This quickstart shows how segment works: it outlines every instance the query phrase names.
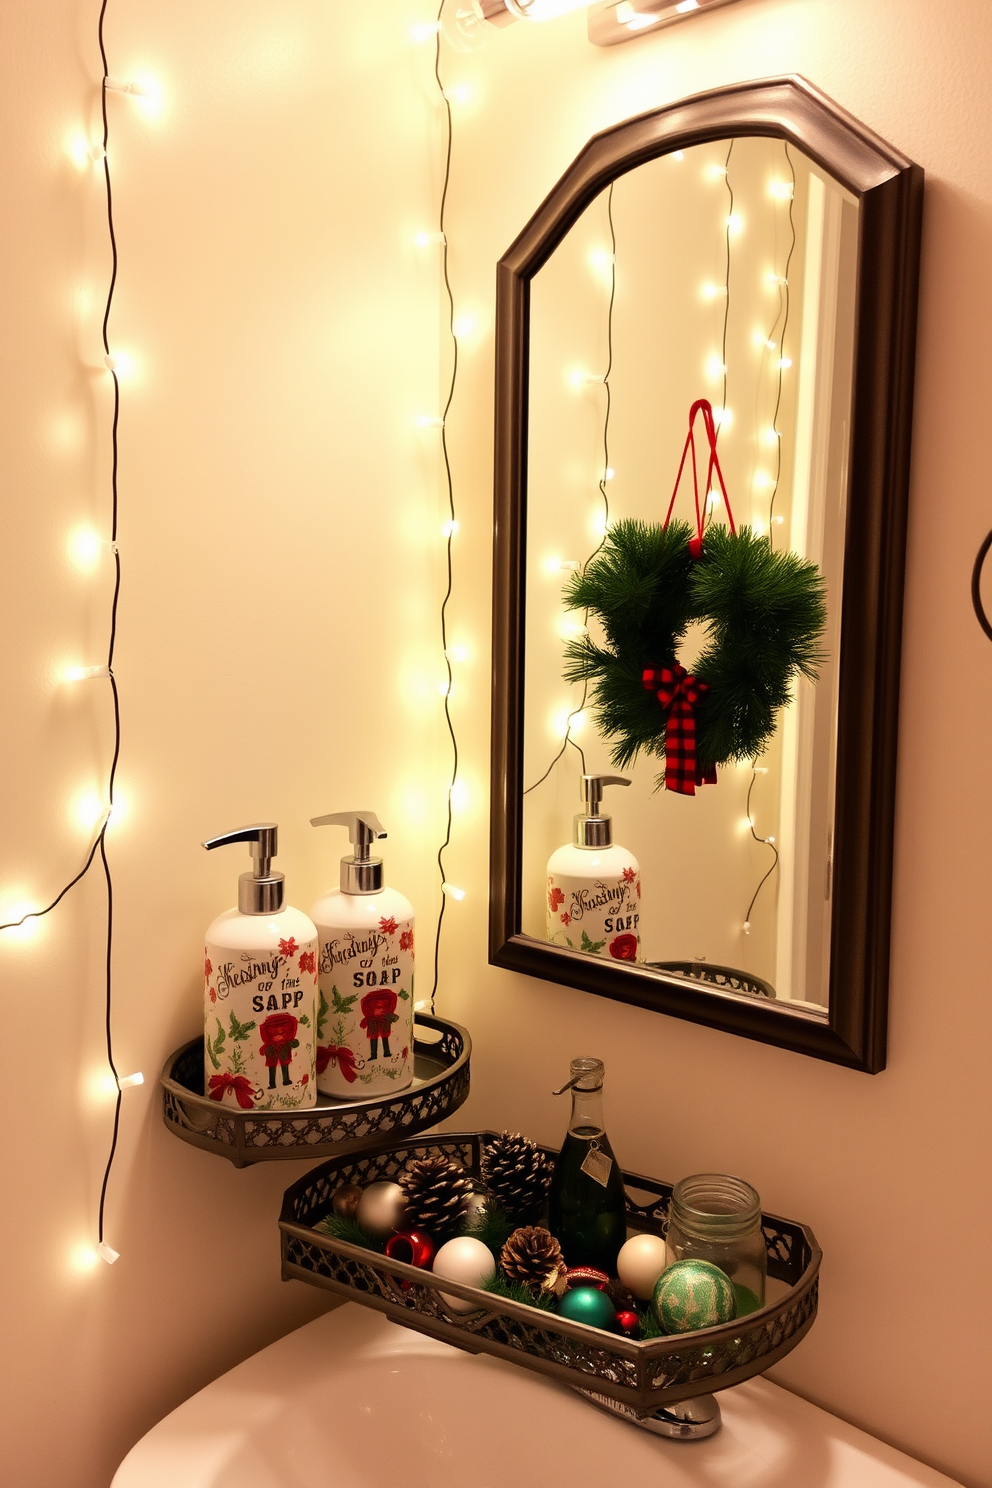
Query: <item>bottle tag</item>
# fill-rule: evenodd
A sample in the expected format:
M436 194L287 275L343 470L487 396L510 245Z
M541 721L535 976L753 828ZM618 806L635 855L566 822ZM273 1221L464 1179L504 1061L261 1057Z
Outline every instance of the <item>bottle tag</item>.
M607 1186L613 1165L613 1160L598 1148L593 1146L587 1154L581 1166L581 1171L589 1176L603 1187Z

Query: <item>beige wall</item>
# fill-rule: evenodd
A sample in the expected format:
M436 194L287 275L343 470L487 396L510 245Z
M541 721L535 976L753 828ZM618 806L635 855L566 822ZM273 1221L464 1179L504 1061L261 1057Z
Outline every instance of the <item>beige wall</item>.
M968 566L990 519L980 463L947 428L988 422L992 172L988 154L992 16L984 1L747 0L739 6L607 53L587 46L582 17L501 32L483 53L446 59L449 79L476 87L458 114L450 227L455 293L482 329L467 341L451 432L460 512L452 637L469 650L453 693L467 786L448 870L469 892L448 920L441 1010L471 1024L478 1048L467 1124L509 1124L554 1141L565 1115L548 1093L570 1053L599 1050L609 1063L611 1135L626 1164L670 1175L716 1165L751 1176L770 1208L809 1220L826 1250L820 1320L779 1379L973 1486L992 1484L988 1427L988 892L990 653L968 610ZM166 1053L197 1030L201 930L232 899L238 854L202 854L205 834L269 815L282 822L291 898L305 907L333 877L340 847L304 826L314 811L370 802L392 829L389 868L429 928L445 759L436 687L441 505L432 437L412 427L438 406L437 260L410 247L436 202L439 122L427 48L412 48L406 32L431 9L413 0L351 6L339 0L110 1L111 71L160 77L165 105L156 119L121 97L111 100L122 273L113 340L137 359L122 410L121 792L130 808L109 838L119 894L116 1033L122 1069L143 1068L149 1083L128 1094L107 1227L119 1264L75 1270L78 1247L90 1241L111 1109L99 1092L102 888L92 878L29 940L0 942L8 1052L27 1023L38 1030L38 1056L9 1052L5 1072L4 1477L24 1488L100 1488L133 1439L200 1383L322 1307L319 1294L279 1284L275 1214L297 1164L238 1172L173 1140L161 1127L154 1078ZM799 70L923 164L929 176L909 573L889 1070L875 1079L490 969L485 962L493 263L590 133L633 112L716 83ZM107 266L99 178L70 164L65 142L97 118L96 0L12 0L0 9L3 98L0 456L5 519L0 596L5 753L0 901L46 901L86 852L76 799L100 780L108 743L106 693L58 685L59 667L100 659L109 591L106 569L82 577L65 561L66 534L106 515L108 401L96 330ZM938 770L931 718L938 707L952 757Z

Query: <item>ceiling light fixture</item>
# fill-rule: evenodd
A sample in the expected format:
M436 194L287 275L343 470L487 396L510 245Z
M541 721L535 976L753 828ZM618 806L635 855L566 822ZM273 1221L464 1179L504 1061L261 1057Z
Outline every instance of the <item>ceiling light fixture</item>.
M588 13L588 37L595 45L608 46L630 40L647 30L655 30L687 19L701 12L734 2L734 0L601 0Z

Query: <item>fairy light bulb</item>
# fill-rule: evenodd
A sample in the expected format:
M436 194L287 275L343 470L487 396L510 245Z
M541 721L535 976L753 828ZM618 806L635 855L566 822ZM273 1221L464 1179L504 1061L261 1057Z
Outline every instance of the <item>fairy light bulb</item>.
M604 472L604 481L608 482L613 480L615 476L615 469L611 466L607 466Z
M733 411L729 408L718 407L713 410L714 425L722 432L725 430L729 430L733 423L734 417Z
M415 234L414 239L414 245L419 248L425 248L432 245L438 245L443 246L446 242L445 233L438 231L422 231Z
M79 571L85 573L93 572L98 563L102 552L107 544L93 528L84 526L72 530L67 541L67 551L70 562Z
M441 416L421 414L417 416L415 422L417 427L423 429L444 427L444 420Z
M477 330L477 322L474 316L468 313L462 313L453 320L452 327L452 332L456 338L463 339L471 336Z
M443 538L448 539L452 538L460 530L460 523L455 519L449 519L442 524L441 529L441 534Z
M778 365L780 369L787 370L792 367L793 363L791 358L787 357L783 357L779 359Z
M451 662L458 664L466 662L469 656L468 649L462 645L456 645L446 648L444 654L446 659Z
M719 353L713 352L706 360L704 367L705 375L712 380L717 380L721 379L726 371L726 366L722 358Z
M442 891L448 897L456 901L460 902L464 900L466 896L465 890L445 880L442 885Z
M412 41L416 44L423 44L438 34L442 29L441 22L435 20L422 22L413 26L410 33Z
M473 89L469 83L459 83L443 90L443 96L446 101L458 105L465 105L473 99Z
M121 1090L140 1086L144 1084L144 1076L142 1072L136 1072L131 1074L125 1075L119 1078L117 1083Z
M457 778L452 784L449 791L449 799L453 809L459 812L464 812L470 802L470 792L464 781Z
M120 1253L105 1242L100 1242L96 1247L96 1255L108 1265L114 1265L120 1257Z
M110 668L105 664L85 667L75 666L67 668L63 675L66 682L77 682L110 677Z
M742 215L737 212L732 212L728 217L726 223L727 231L732 236L737 236L743 231L744 221Z

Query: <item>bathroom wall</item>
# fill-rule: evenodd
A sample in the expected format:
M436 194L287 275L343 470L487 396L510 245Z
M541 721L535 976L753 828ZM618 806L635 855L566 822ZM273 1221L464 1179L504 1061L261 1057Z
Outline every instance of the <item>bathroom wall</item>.
M924 166L928 177L909 545L899 773L889 1065L875 1078L480 965L485 935L486 845L473 820L459 831L450 871L469 891L451 925L444 1006L471 1023L477 1043L471 1116L478 1124L515 1125L555 1141L567 1114L551 1096L572 1053L598 1052L607 1060L607 1124L627 1165L672 1176L714 1168L747 1173L771 1210L807 1219L825 1250L820 1316L807 1341L774 1372L779 1381L974 1487L992 1485L992 1435L987 1412L991 1310L984 1288L990 1196L988 849L992 796L985 760L992 715L992 654L970 611L969 580L974 553L992 521L992 506L970 430L984 428L992 392L990 256L992 229L989 102L992 79L992 10L981 0L938 6L918 0L746 0L608 51L588 45L582 15L542 26L509 26L480 53L448 57L446 76L474 90L457 115L451 231L456 299L488 308L493 303L493 265L590 134L621 119L707 87L797 71ZM488 341L469 356L453 422L455 472L464 508L456 607L484 635L488 615L476 582L488 559L492 350ZM467 702L458 717L469 769L484 770L487 719ZM941 740L954 754L947 774L940 765Z
M821 1318L777 1378L976 1488L992 1485L983 1382L989 1373L985 1237L989 1229L988 771L992 658L968 608L969 563L991 516L969 430L984 428L992 375L984 334L991 321L992 175L988 154L992 16L982 0L939 7L917 0L749 0L609 52L587 45L584 16L504 30L481 53L445 55L446 79L474 90L456 106L450 232L456 300L478 325L466 337L451 431L459 516L451 641L464 649L451 698L465 765L447 874L468 893L447 915L440 1009L473 1027L474 1093L458 1123L518 1127L555 1141L566 1113L548 1094L571 1053L599 1050L608 1062L610 1131L627 1164L667 1175L722 1166L754 1178L769 1208L809 1220L825 1249ZM415 899L429 935L447 759L438 699L442 500L435 433L414 425L437 410L443 375L437 251L414 246L436 209L442 136L430 48L409 38L432 4L330 0L110 0L106 34L112 74L155 79L160 99L109 98L120 273L110 340L131 362L122 378L120 543L124 575L117 666L122 702L121 809L107 837L115 884L115 1039L121 1070L143 1069L146 1085L127 1092L106 1221L117 1265L93 1261L94 1221L112 1114L102 1054L104 887L94 873L27 937L0 934L4 1008L4 1477L19 1488L103 1488L127 1447L161 1415L224 1368L323 1308L317 1292L279 1282L275 1213L297 1163L236 1171L163 1130L155 1081L166 1054L197 1031L202 928L233 897L239 852L202 853L202 837L256 818L279 820L291 899L305 906L334 877L343 842L305 826L315 811L371 803L390 829L389 875ZM907 612L889 1069L875 1079L491 969L486 954L493 263L591 132L634 112L725 81L798 70L920 161L929 175ZM0 162L0 477L3 493L0 677L5 708L0 910L47 903L84 861L112 742L106 682L63 683L64 668L103 660L111 577L105 554L84 572L66 546L80 526L107 530L110 399L98 332L109 266L100 175L82 162L79 143L97 137L96 0L40 0L0 7L0 68L6 119Z
M234 901L245 850L201 851L203 837L258 819L278 821L290 900L306 907L337 878L344 833L309 829L310 815L355 805L375 806L388 828L389 869L431 921L434 843L442 821L444 768L437 687L444 670L437 643L442 550L436 433L414 426L438 404L439 251L415 247L416 232L435 226L442 127L429 50L409 42L423 6L398 0L376 10L312 1L110 0L105 33L112 74L152 80L161 98L108 97L120 272L109 338L121 358L119 683L122 709L121 810L107 836L115 890L115 1046L121 1071L143 1070L145 1086L125 1092L119 1152L108 1194L107 1240L121 1255L113 1268L93 1259L97 1202L113 1117L102 1044L105 889L96 869L28 939L0 934L3 1011L4 1419L0 1477L12 1488L104 1488L127 1449L161 1415L222 1370L326 1307L318 1291L280 1282L276 1221L282 1192L306 1165L271 1164L242 1171L178 1142L162 1127L158 1076L167 1054L198 1031L203 929ZM99 131L98 3L38 0L0 6L0 74L5 120L0 158L0 437L3 750L0 908L47 903L83 863L102 802L112 734L108 682L63 683L64 668L104 661L112 575L107 553L82 572L66 545L79 528L108 529L111 400L99 332L110 265L101 173L81 157Z

